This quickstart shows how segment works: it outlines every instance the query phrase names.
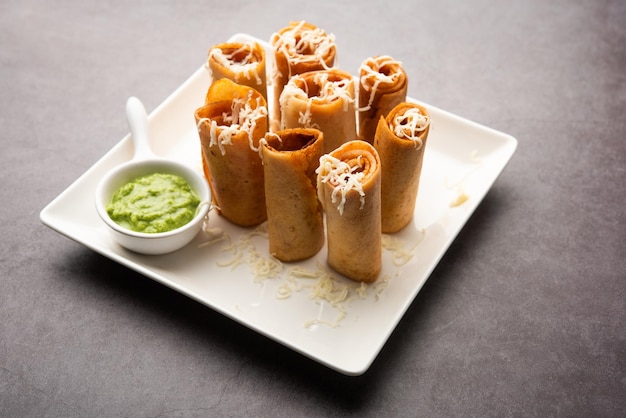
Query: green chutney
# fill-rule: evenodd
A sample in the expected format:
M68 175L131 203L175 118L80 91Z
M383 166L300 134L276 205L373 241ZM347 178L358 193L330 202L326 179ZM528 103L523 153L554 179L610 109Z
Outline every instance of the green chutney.
M157 233L170 231L185 225L193 219L200 203L200 198L186 180L179 176L170 174L156 173L135 178L115 191L106 209L111 219L122 227L138 232L149 233Z

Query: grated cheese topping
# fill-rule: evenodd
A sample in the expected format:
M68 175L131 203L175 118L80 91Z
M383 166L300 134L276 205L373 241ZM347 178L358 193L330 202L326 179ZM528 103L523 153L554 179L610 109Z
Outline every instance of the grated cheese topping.
M361 84L365 91L371 91L367 106L366 106L357 110L364 112L370 110L380 84L394 84L401 75L401 71L394 71L388 74L383 70L388 66L392 66L391 68L402 65L401 61L395 61L392 57L384 55L386 56L371 57L364 61L361 65L359 69ZM373 79L373 83L368 83L363 81Z
M319 88L319 94L310 97L311 101L322 103L330 103L337 100L343 100L343 111L349 111L349 104L354 102L353 96L351 93L352 79L343 78L333 81L329 79L330 74L326 72L317 72L314 77L314 82Z
M300 21L296 25L281 33L275 33L272 37L272 43L277 51L283 55L288 60L290 73L288 76L291 77L291 68L294 64L301 63L314 63L319 62L323 69L330 69L326 63L325 58L335 47L335 36L332 34L326 34L322 29L306 27L306 21Z
M339 100L343 100L343 111L346 112L350 110L350 106L355 100L351 92L353 80L351 79L342 78L334 81L330 79L331 74L321 71L315 74L313 81L316 87L316 95L311 91L308 83L302 75L297 75L293 76L284 88L279 100L282 108L287 108L289 100L295 98L306 102L305 111L299 113L298 123L303 127L308 128L319 128L319 125L313 123L312 118L311 108L313 104L327 104Z
M356 191L360 196L361 210L364 206L365 202L365 194L362 183L365 175L360 169L361 165L350 166L348 163L330 155L326 154L321 157L319 166L316 170L320 182L330 184L334 187L331 196L331 203L335 204L340 215L344 215L343 214L347 193L352 190ZM360 162L361 155L356 159ZM337 199L340 195L341 199Z
M222 155L226 153L225 145L232 145L232 138L241 131L245 131L248 135L249 147L255 152L259 152L259 147L254 145L254 139L253 135L258 121L268 115L268 111L266 106L261 105L261 98L257 97L254 109L251 105L252 90L250 90L247 99L237 98L233 99L230 113L223 113L222 118L223 124L219 126L216 120L209 118L200 118L197 125L198 131L204 122L210 123L210 141L209 146L217 145ZM220 133L218 134L218 129L219 127Z
M423 145L423 142L419 135L429 126L430 120L429 116L425 115L417 108L410 108L403 113L395 116L391 122L389 127L398 138L402 138L410 140L414 142L416 149L420 149Z
M297 86L299 84L306 86L306 84L299 75L291 77L290 81L285 86L279 100L281 108L287 108L287 102L291 99L298 99L306 102L305 113L299 112L298 122L302 127L309 128L319 128L319 126L313 123L312 120L311 108L312 102L309 100L307 91ZM284 122L283 127L284 129Z
M244 42L238 49L234 49L232 52L228 53L223 49L219 47L212 48L209 53L208 60L214 59L221 65L236 73L242 73L246 79L251 79L253 74L255 77L255 81L257 85L262 85L262 80L259 75L258 68L260 64L257 60L254 53L255 47L255 42Z

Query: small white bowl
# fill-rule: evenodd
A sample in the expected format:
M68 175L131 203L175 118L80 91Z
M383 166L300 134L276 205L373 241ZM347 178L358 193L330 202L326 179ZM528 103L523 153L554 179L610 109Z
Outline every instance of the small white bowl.
M203 175L184 165L177 162L154 156L149 149L148 140L147 118L144 106L137 98L132 97L128 100L126 109L135 149L135 156L132 160L117 167L104 176L97 187L95 201L98 214L109 228L113 237L119 244L128 249L143 254L163 254L175 251L187 245L198 233L202 228L205 218L211 208L211 193L207 182ZM107 212L106 207L115 191L123 185L139 176L146 175L154 173L161 173L178 175L185 179L198 195L201 202L193 219L188 223L176 229L160 233L145 233L133 231L119 225L110 218Z

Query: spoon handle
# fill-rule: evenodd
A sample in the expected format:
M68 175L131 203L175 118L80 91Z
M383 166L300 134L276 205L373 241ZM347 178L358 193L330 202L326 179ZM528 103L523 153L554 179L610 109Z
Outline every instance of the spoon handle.
M145 159L153 157L154 155L150 148L149 141L148 123L146 110L142 102L136 97L131 97L127 100L126 109L126 114L131 133L134 149L134 159Z

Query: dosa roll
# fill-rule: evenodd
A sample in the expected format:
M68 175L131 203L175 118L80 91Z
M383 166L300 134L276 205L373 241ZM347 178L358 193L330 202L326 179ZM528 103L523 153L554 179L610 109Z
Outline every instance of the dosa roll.
M314 25L304 21L292 22L272 35L270 42L275 57L273 78L272 82L274 87L274 99L272 117L277 125L280 120L280 113L279 100L281 92L292 76L310 71L333 68L335 64L336 52L335 37Z
M316 129L297 128L279 131L275 133L267 133L261 144L265 183L266 204L267 210L270 253L280 260L285 262L307 259L318 253L324 244L323 211L317 196L315 171L318 167L323 145L323 133Z
M386 118L380 117L374 141L374 145L380 156L382 168L382 233L393 233L402 229L413 219L415 206L419 185L425 148L430 126L430 117L428 111L423 107L414 103L404 102L393 108Z
M354 140L346 143L332 152L321 157L318 171L318 194L326 215L328 253L327 257L329 266L338 272L355 281L372 282L376 280L381 270L382 258L381 213L381 163L377 152L371 144L360 140Z
M358 99L359 103L358 112L358 122L359 126L358 133L360 139L373 143L378 122L381 116L385 117L395 106L406 100L408 85L408 79L402 64L389 56L375 56L367 59L362 63L359 70Z
M265 51L261 44L255 41L249 42L238 42L217 44L209 50L207 62L207 66L211 73L213 81L218 80L223 78L227 78L238 84L251 87L260 92L267 102L267 89L266 58Z
M228 79L221 79L212 84L207 94L207 103L194 112L200 139L203 162L208 173L208 180L212 190L213 202L220 214L233 223L244 227L257 225L265 221L267 217L266 212L262 161L259 154L259 142L268 130L267 109L266 101L257 90L237 84Z
M281 129L300 127L316 128L324 132L324 153L328 153L348 141L356 139L356 115L354 93L355 89L353 77L349 73L335 69L308 72L300 75L293 76L283 90L280 98L281 114Z

